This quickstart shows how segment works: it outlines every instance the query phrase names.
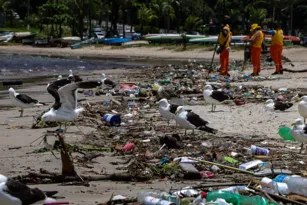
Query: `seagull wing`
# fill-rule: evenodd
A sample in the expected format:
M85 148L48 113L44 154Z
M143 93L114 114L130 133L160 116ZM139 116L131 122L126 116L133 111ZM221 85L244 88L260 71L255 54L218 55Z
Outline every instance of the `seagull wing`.
M16 98L22 102L27 104L34 103L38 103L38 102L37 100L30 97L24 94L18 94L17 93Z
M116 83L109 79L105 79L104 82L104 84L112 87L113 89L116 85Z
M85 89L87 89L96 88L96 87L101 85L101 82L95 81L83 81L85 82L72 83L64 86L59 89L59 93L61 105L62 109L71 110L75 110L77 107L77 92L76 92L78 88Z
M292 107L293 105L293 103L287 103L276 101L274 105L275 109L278 110L284 111Z
M169 109L170 112L174 114L175 114L176 111L179 106L180 105L170 104Z
M230 100L231 98L230 96L221 91L213 91L211 97L216 100L220 102L227 100Z
M208 122L204 120L198 115L191 111L189 112L187 112L187 119L189 122L197 127L204 126L208 124Z

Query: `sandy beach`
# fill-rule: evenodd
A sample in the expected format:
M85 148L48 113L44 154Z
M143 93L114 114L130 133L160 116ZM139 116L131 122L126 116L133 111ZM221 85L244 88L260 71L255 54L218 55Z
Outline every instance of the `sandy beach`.
M45 110L48 110L48 106L26 109L23 118L19 117L18 109L12 106L7 94L7 89L0 92L2 97L0 101L1 112L0 117L0 173L9 176L14 176L31 172L39 172L40 167L55 172L61 172L61 161L48 152L37 154L24 154L44 147L36 142L32 144L30 143L44 134L48 129L31 129L33 117ZM211 105L205 104L194 106L187 106L202 117L209 120L213 127L223 133L230 135L239 134L249 136L264 136L268 138L279 139L278 128L283 125L289 126L299 117L296 104L287 113L275 112L266 112L262 103L252 103L241 106L234 106L230 107L225 105L218 106L217 109L225 112L210 113ZM136 59L153 60L166 64L168 60L177 60L186 61L191 58L201 61L211 59L212 51L197 50L181 52L177 52L157 47L151 48L136 48L114 49L110 47L98 48L90 47L73 50L69 48L35 48L27 46L0 46L0 54L35 55L81 57L87 57L99 59L128 59L132 61ZM44 190L58 190L60 196L65 196L64 200L76 205L93 205L108 200L112 194L119 194L134 197L141 190L167 191L171 188L179 188L188 185L198 185L198 181L188 181L176 182L168 180L166 181L155 181L148 183L138 183L132 182L128 183L103 181L90 183L90 187L78 186L62 186L58 184L38 185L32 187L38 187ZM245 82L242 84L257 84L275 88L306 88L307 79L304 73L286 73L277 80L270 80L255 82ZM119 161L124 161L123 157L115 157L107 152L104 157L96 158L93 170L77 166L77 170L82 174L105 173L119 172L116 165L111 165L110 162ZM31 87L16 88L18 92L28 94L41 101L52 104L53 98L45 91L47 83L56 78L42 80L39 84L31 83ZM290 69L307 69L307 48L295 48L285 49L284 54L294 63L295 67ZM66 137L67 142L77 143L83 139L83 133L87 134L95 129L87 127L82 127L82 133L77 127L70 127ZM122 70L111 69L102 71L114 79L124 79L126 73L140 73L139 69ZM87 79L99 79L102 70L79 71L79 74ZM243 60L243 51L233 51L230 55L231 60ZM274 66L267 66L260 75L269 76L273 72ZM96 96L95 99L88 97L88 101L98 102L104 100L105 96ZM251 69L247 69L245 73L250 73ZM219 60L217 55L214 60ZM85 95L80 95L82 100ZM284 65L290 68L289 64ZM159 115L158 111L154 114ZM236 85L241 83L233 83Z

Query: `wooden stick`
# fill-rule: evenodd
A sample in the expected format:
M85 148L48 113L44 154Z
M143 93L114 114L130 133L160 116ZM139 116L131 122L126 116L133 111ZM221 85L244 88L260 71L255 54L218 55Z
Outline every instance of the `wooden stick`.
M233 167L231 167L229 166L216 163L203 160L199 160L194 158L188 158L191 160L199 162L206 164L209 164L214 165L228 169L235 171L236 171L252 175L255 173L249 171L243 170Z

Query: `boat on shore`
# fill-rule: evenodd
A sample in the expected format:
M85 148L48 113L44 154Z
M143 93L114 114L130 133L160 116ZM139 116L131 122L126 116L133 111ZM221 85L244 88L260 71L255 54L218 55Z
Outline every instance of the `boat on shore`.
M13 32L5 31L4 32L0 32L0 42L8 42L13 39L14 35L14 33Z
M34 38L37 34L36 32L15 32L14 35L14 40L18 40L16 41L26 39L30 39Z

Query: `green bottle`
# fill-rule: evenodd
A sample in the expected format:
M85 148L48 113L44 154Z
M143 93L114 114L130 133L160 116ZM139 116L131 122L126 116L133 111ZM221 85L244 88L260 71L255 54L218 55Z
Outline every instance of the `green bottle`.
M260 196L251 196L253 197L244 196L230 192L222 191L214 191L207 193L207 194L206 198L207 202L213 202L217 200L219 198L224 199L227 203L231 203L234 205L269 205L268 200Z

